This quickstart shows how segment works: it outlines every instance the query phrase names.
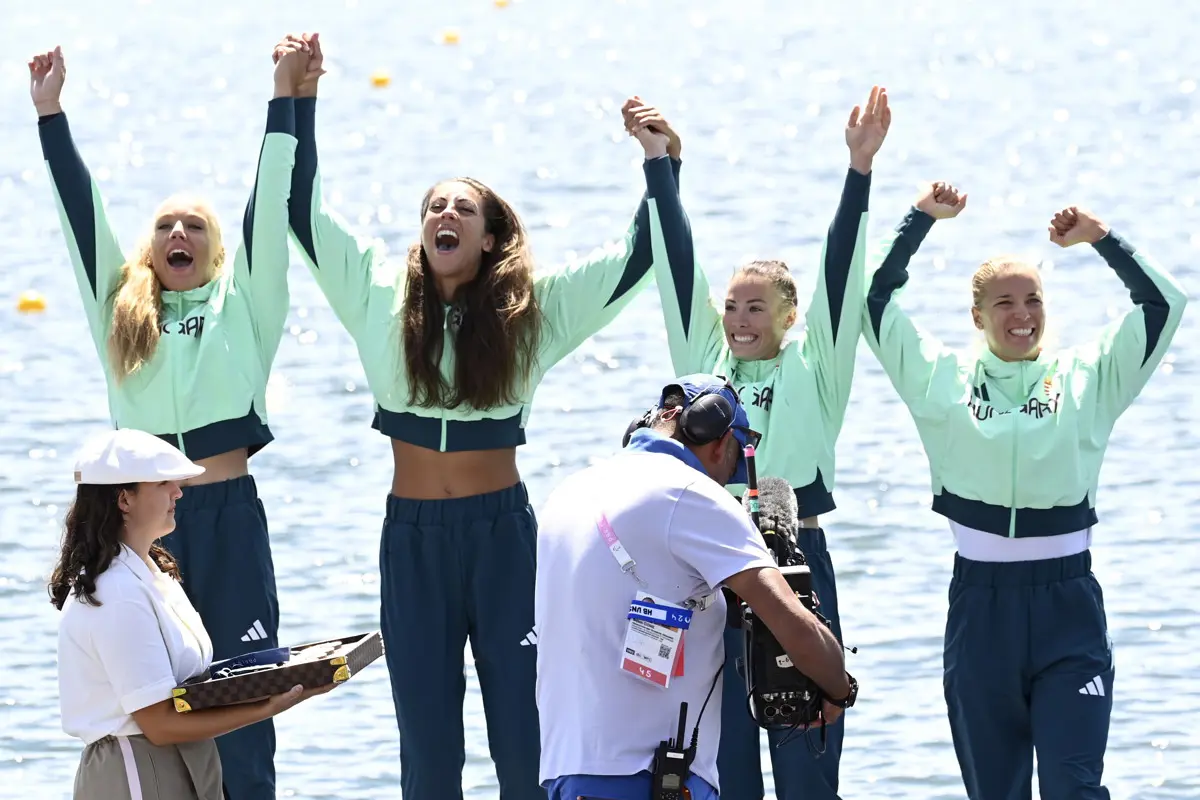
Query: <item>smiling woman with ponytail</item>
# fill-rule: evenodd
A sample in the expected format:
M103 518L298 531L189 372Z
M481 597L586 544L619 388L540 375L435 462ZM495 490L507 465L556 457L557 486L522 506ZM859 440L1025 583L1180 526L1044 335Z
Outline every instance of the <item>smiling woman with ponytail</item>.
M308 49L298 44L278 60L254 188L242 221L243 240L228 263L217 216L205 201L183 195L170 196L155 212L150 232L127 259L108 223L99 189L75 146L59 100L67 72L61 49L37 55L29 62L31 95L38 114L38 133L93 342L105 370L111 422L118 429L132 428L160 437L205 469L184 485L176 507L177 524L162 543L176 561L184 589L212 638L213 656L218 660L277 645L278 609L267 519L247 462L274 438L266 422L266 385L289 308L287 202L296 147L293 82L309 68ZM218 737L227 800L274 799L274 730L269 719Z

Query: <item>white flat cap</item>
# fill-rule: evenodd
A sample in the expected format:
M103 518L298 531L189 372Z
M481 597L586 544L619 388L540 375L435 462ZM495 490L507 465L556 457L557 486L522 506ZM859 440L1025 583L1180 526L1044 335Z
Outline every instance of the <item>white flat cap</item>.
M180 450L151 434L133 429L107 430L88 438L78 452L74 468L74 479L77 484L117 484L187 479L201 474L206 470L185 457Z

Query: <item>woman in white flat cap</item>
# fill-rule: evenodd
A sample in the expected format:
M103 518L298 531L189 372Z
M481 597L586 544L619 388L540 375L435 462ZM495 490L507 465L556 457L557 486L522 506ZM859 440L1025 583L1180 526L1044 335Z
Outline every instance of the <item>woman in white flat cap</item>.
M66 515L63 548L49 584L51 602L62 611L58 647L60 705L63 730L85 743L74 786L74 800L183 800L223 800L221 767L215 737L276 715L310 696L332 689L301 690L301 686L266 700L181 714L173 709L171 689L208 668L212 660L212 641L183 591L174 561L157 540L175 529L174 504L181 495L180 483L205 471L171 445L152 435L132 429L110 430L86 441L73 470L77 493Z

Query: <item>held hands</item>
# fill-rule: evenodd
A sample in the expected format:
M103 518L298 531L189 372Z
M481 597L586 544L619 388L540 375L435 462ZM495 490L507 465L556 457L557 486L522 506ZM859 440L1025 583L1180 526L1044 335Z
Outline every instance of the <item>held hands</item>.
M678 161L681 154L681 140L657 108L644 104L640 97L634 96L626 100L622 108L622 113L625 127L628 133L638 139L645 151L647 159L658 158L665 154Z
M964 193L960 194L959 190L951 184L940 181L926 184L923 188L914 204L917 209L936 219L946 219L956 217L965 207L968 196Z
M276 65L276 78L277 92L281 89L279 64L284 57L297 51L305 54L305 67L284 68L287 78L291 80L286 94L297 97L315 97L317 93L317 84L320 77L327 73L323 66L323 54L318 32L301 34L286 34L275 47L272 56L273 60Z
M874 86L864 107L855 106L850 114L845 133L846 142L851 154L851 165L855 170L864 175L870 172L874 155L878 152L886 137L891 121L891 113L885 88Z
M30 74L30 88L31 98L39 116L45 116L61 112L60 97L65 80L66 69L61 47L56 47L53 51L36 55L28 62Z
M275 92L274 97L294 97L296 87L304 78L309 66L311 49L307 42L302 40L298 41L285 40L277 44L273 52Z
M1064 248L1083 242L1094 244L1106 236L1110 229L1093 214L1074 205L1057 212L1048 227L1050 241Z

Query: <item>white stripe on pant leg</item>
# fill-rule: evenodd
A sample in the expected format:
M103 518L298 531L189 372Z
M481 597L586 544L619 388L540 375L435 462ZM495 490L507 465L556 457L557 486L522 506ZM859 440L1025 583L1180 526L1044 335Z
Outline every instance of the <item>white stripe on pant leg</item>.
M130 790L131 800L144 800L134 754L131 745L126 737L120 736L117 739L122 754L126 775Z

